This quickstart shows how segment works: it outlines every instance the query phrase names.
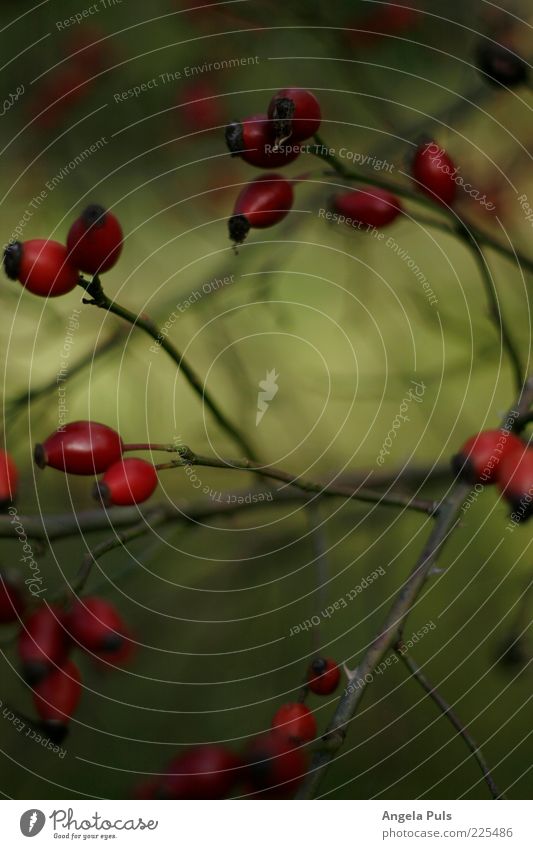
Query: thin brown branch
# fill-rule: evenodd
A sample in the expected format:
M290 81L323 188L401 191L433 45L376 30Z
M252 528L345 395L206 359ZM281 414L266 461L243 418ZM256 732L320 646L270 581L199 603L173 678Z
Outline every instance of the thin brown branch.
M440 694L436 688L423 673L420 667L408 654L405 647L400 642L396 648L398 655L406 666L410 673L430 697L462 738L478 764L491 794L494 799L505 799L504 795L497 786L492 776L484 757L477 744L453 709Z
M374 503L383 506L403 507L431 516L435 515L437 504L434 500L420 500L407 495L388 491L382 492L362 487L355 488L343 485L313 482L282 470L273 466L259 465L249 460L234 460L211 457L200 456L187 447L181 446L176 449L181 459L160 464L155 468L159 470L191 466L198 466L230 470L247 471L282 482L306 492L315 493L323 497L341 497L367 503Z

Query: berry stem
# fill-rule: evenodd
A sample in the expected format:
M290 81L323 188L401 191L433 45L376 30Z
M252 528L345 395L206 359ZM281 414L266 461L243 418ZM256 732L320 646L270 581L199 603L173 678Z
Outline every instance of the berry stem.
M529 271L533 271L533 259L513 249L508 248L490 235L471 224L463 216L459 218L457 212L444 206L437 206L433 200L398 183L375 176L367 176L346 167L330 150L327 145L317 133L314 137L315 147L310 146L309 152L331 165L336 173L344 179L381 188L431 209L434 213L438 211L450 217L450 223L439 219L424 219L424 223L432 226L453 235L462 235L462 231L466 229L479 245L485 245L510 260L525 268Z
M98 277L94 277L90 283L81 278L79 283L91 297L82 301L90 304L114 314L125 320L134 327L139 327L159 345L163 348L183 373L189 384L198 396L207 406L221 427L243 451L247 455L257 459L255 452L245 436L233 425L220 408L187 361L167 337L162 335L156 325L149 319L133 312L107 297L104 292Z
M157 451L170 453L174 453L179 449L174 445L170 444L148 443L129 443L123 445L123 452L138 451Z
M426 582L432 574L446 543L459 523L463 505L471 490L470 485L460 481L454 484L440 506L437 520L423 549L411 572L398 593L378 633L371 642L338 702L337 707L323 738L332 742L331 749L316 754L308 774L297 795L298 798L307 799L314 797L331 762L344 742L350 722L357 711L375 670L385 655L401 641L406 620L413 609ZM533 376L523 386L516 401L503 418L503 424L517 412L520 416L528 411L533 403Z
M408 508L431 516L435 516L438 504L434 501L420 500L407 495L391 492L381 492L361 487L355 488L347 486L313 482L299 477L272 466L259 465L248 459L240 460L233 460L214 457L207 457L198 455L185 446L181 446L178 450L180 459L156 465L157 471L188 466L199 466L252 472L256 474L282 482L306 492L316 493L322 496L338 496L363 502L379 504L383 506L391 506Z

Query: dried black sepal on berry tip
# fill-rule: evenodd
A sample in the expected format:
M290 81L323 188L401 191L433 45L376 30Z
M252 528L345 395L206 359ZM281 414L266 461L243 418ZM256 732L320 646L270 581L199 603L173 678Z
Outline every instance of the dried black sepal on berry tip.
M293 100L289 98L277 98L272 113L273 124L276 143L278 145L287 140L292 135L293 129L293 119L295 111L295 104Z
M22 244L19 240L11 243L5 248L3 261L6 275L12 280L18 280L20 269L20 265L22 257Z
M246 216L241 214L231 216L228 222L229 234L231 240L236 244L242 244L245 240L250 230L250 224Z
M527 83L529 79L529 67L523 59L513 53L506 47L485 42L478 46L476 56L476 62L479 70L489 84L495 86L503 85L508 87L512 87Z
M105 225L106 209L102 206L98 204L90 204L83 212L81 216L87 228L102 227Z
M243 130L242 125L239 121L234 121L227 126L225 130L225 138L227 146L232 156L237 156L244 151Z

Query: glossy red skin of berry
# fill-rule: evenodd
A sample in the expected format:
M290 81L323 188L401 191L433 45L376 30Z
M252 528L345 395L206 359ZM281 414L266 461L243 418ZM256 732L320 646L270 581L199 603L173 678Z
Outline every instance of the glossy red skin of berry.
M233 215L229 221L230 238L237 243L243 242L250 228L262 229L274 226L286 217L294 204L294 195L292 183L277 174L266 174L255 178L242 189L236 201Z
M18 621L25 608L24 596L20 585L15 579L10 576L8 572L0 571L0 624L4 624L16 621Z
M70 260L65 246L55 241L42 239L33 239L22 243L18 242L12 244L7 247L4 256L4 264L7 275L12 279L16 279L29 291L36 295L44 297L58 297L71 291L76 287L79 277L78 270Z
M19 477L17 468L13 460L7 452L0 450L0 510L4 509L15 501Z
M340 679L340 670L336 662L331 658L317 658L311 665L308 670L307 679L309 689L314 693L320 695L328 695L332 693L337 689Z
M42 468L48 466L71 474L84 475L94 475L105 471L122 457L123 445L121 437L115 430L101 423L81 420L69 423L49 436L43 443L36 446L34 455L37 465Z
M272 728L293 741L299 743L309 742L315 738L317 733L317 726L315 718L313 714L308 707L301 703L297 702L282 705L273 717L272 724Z
M489 484L497 481L499 466L507 455L516 451L520 452L524 450L524 445L518 437L506 431L498 430L489 430L470 437L464 444L457 455L452 459L452 466L456 474L471 484L482 483Z
M136 458L126 458L115 463L108 468L97 487L96 497L100 496L107 506L115 505L124 506L141 503L145 501L151 496L158 484L157 473L153 465L144 460Z
M32 683L41 679L56 667L62 665L66 660L70 646L67 634L63 626L64 616L63 611L58 608L42 605L30 615L23 625L18 642L18 652L25 677Z
M226 140L232 155L239 156L245 161L254 166L267 169L283 167L296 159L300 152L298 143L286 145L277 150L272 150L275 146L275 128L266 115L253 115L243 120L229 125L226 129Z
M67 723L77 708L81 695L82 690L80 673L73 661L68 661L61 667L54 670L34 687L33 698L37 713L45 722L63 725Z
M319 102L313 93L305 89L291 88L279 90L271 100L268 111L268 116L274 125L274 135L280 142L284 140L301 141L308 139L318 132L321 122L321 110Z
M334 196L332 203L334 211L343 216L359 223L364 226L382 228L392 223L402 212L402 205L396 196L389 192L380 188L368 187L369 188L351 190Z
M265 798L283 798L293 794L305 776L308 764L306 755L302 749L293 747L285 736L277 731L271 731L252 740L247 746L245 756L247 781L251 791Z
M453 177L456 170L454 163L447 153L435 142L431 141L423 144L418 147L415 153L412 164L412 176L416 182L417 188L434 200L448 206L452 204L456 197L457 187Z
M66 626L70 636L73 641L89 652L100 654L113 653L122 647L126 626L116 608L104 598L98 597L87 597L75 601L66 617Z
M511 505L516 514L518 521L523 521L529 518L533 513L533 449L527 449L523 444L521 448L508 452L499 464L497 478L499 487L506 499Z
M155 794L155 798L176 799L199 799L212 800L226 798L231 792L236 783L241 779L242 769L242 761L238 756L223 746L215 743L196 747L176 757L169 765L163 778L159 781Z
M67 238L67 246L71 262L84 272L93 275L107 271L115 265L122 251L123 245L123 233L122 228L116 216L99 205L93 204L86 208L82 214L71 225Z

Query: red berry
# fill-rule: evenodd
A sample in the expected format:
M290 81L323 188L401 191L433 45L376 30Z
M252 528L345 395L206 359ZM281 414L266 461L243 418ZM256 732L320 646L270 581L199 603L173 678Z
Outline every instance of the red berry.
M136 504L146 501L154 491L158 483L157 472L153 465L144 460L136 458L127 458L116 462L108 468L100 482L95 486L94 498L100 498L106 506L117 505L123 506Z
M0 574L0 624L4 624L16 621L18 621L25 608L25 603L21 585L15 576L1 569Z
M513 509L512 518L519 522L527 520L533 513L533 450L522 445L521 448L508 452L499 464L497 476L499 486L504 496Z
M0 510L3 510L15 501L18 481L18 470L13 460L7 452L0 450Z
M41 718L49 735L56 741L60 741L65 735L68 722L77 708L82 693L81 680L79 670L73 662L68 661L65 665L53 671L34 687L33 698L37 713Z
M63 625L64 617L63 611L56 607L47 606L43 604L29 616L23 624L18 643L18 650L24 676L29 683L35 683L51 672L54 668L63 664L66 660L69 648L68 637Z
M127 641L127 628L120 615L113 605L101 597L89 597L76 600L66 617L66 626L73 641L79 644L81 648L91 653L109 658L121 653Z
M404 7L402 3L387 3L382 5L377 9L370 12L363 21L356 20L351 23L354 32L346 31L350 42L354 46L368 45L381 40L388 35L396 35L408 31L416 25L422 17L421 12L417 9Z
M368 227L382 228L393 222L402 212L402 205L396 196L385 190L373 187L369 188L350 190L334 196L332 203L334 211L349 220L345 223L356 222Z
M316 737L317 731L316 721L313 714L308 707L301 703L288 703L281 706L274 716L272 722L272 728L278 731L289 739L297 743L302 743L310 741Z
M292 795L305 776L307 769L307 759L303 750L292 746L285 736L276 731L271 731L252 740L246 748L246 774L252 790L270 798L277 798Z
M14 242L9 244L4 251L4 268L7 275L10 279L20 281L25 288L36 295L54 297L62 295L74 289L78 282L79 276L78 271L70 260L65 246L55 241L40 239L35 239L24 242Z
M276 168L281 167L295 160L300 152L299 144L287 145L282 148L276 148L274 127L266 115L255 115L238 122L234 122L227 127L225 135L228 148L233 156L240 156L244 161L261 168Z
M86 208L82 214L71 225L67 238L67 246L71 260L81 271L93 275L105 272L115 265L121 253L123 245L123 233L120 223L114 214L105 210L101 205L93 204Z
M287 88L279 91L271 100L268 111L268 118L273 122L274 136L277 143L281 144L289 138L293 141L304 141L317 133L321 122L321 111L319 102L313 93L305 89Z
M323 695L329 695L335 691L340 681L340 670L334 659L319 657L312 662L308 670L307 676L308 686L310 690L316 694Z
M469 483L494 483L497 477L500 464L508 454L517 450L521 452L525 449L522 441L515 435L505 430L489 430L470 437L464 444L457 455L452 458L452 467L455 473Z
M454 178L456 169L452 160L446 152L433 140L420 145L415 153L412 165L412 175L418 186L423 192L433 199L445 205L451 205L456 197L456 184Z
M241 778L242 762L239 757L222 745L211 744L195 747L172 760L159 784L155 794L156 798L173 799L197 799L212 800L226 798L234 786Z
M243 242L251 228L267 228L280 222L291 210L294 201L293 184L277 174L266 174L255 178L242 189L236 201L233 214L229 221L229 231L230 237L235 243L239 244Z
M176 104L178 108L178 115L182 120L187 130L191 132L205 131L221 125L224 119L223 111L217 90L208 82L199 81L191 83L180 91L179 99Z
M103 472L111 465L121 458L123 449L122 439L116 431L106 425L90 421L75 421L54 432L41 444L37 444L34 451L35 462L41 468L48 466L68 473L82 475L91 475Z

